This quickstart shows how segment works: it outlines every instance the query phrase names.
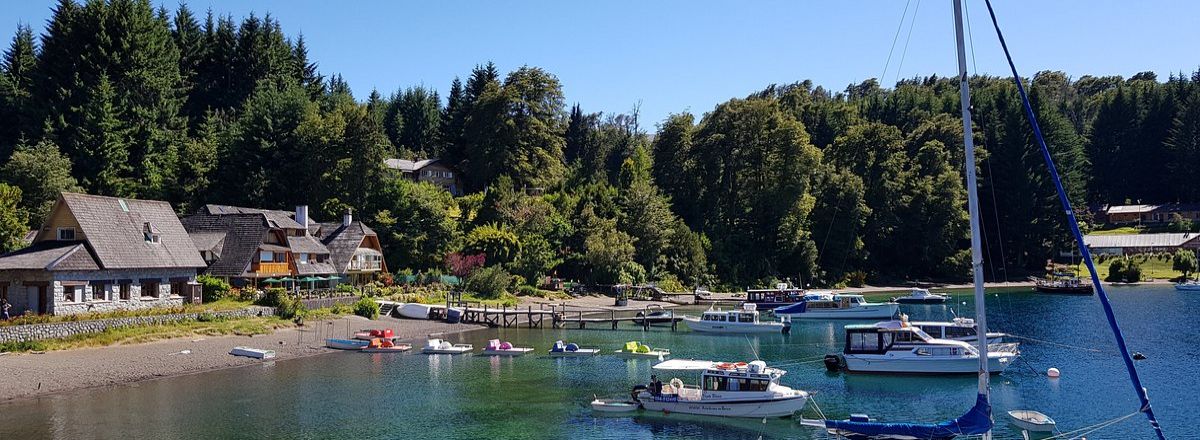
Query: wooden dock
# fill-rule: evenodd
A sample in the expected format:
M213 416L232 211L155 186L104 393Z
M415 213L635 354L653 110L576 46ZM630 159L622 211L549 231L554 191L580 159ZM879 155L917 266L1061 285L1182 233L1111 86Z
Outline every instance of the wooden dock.
M461 322L483 324L492 327L502 327L506 328L524 326L528 328L544 328L547 322L554 328L572 328L587 329L589 324L594 328L618 330L621 323L629 323L646 330L658 325L668 326L675 332L682 317L675 314L674 310L655 305L640 307L605 307L589 308L572 306L565 304L539 304L537 308L530 306L523 307L491 306L485 304L465 301L447 302L447 308L452 307L462 310ZM654 312L662 312L667 315L666 322L661 322L664 318L646 318Z

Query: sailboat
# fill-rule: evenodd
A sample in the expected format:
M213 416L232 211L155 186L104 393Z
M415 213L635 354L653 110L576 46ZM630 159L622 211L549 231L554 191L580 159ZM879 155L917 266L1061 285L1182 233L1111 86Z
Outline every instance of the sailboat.
M977 435L986 440L990 440L993 423L989 391L989 363L987 357L979 356L977 399L973 407L959 418L938 423L879 423L859 414L848 420L818 420L802 419L803 425L820 427L837 436L855 438L926 439L949 439L964 435ZM1107 297L1102 287L1093 262L1084 242L1072 209L1016 68L997 21L990 0L985 0L991 19L1013 75L1027 117L1053 180L1069 226L1089 270L1097 293L1141 404L1139 411L1145 413L1158 439L1165 439L1141 382ZM955 31L965 154L965 166L971 236L971 252L977 330L983 335L988 331L983 276L980 220L969 88L964 39L962 0L953 0L953 14ZM976 338L979 353L988 353L988 338Z

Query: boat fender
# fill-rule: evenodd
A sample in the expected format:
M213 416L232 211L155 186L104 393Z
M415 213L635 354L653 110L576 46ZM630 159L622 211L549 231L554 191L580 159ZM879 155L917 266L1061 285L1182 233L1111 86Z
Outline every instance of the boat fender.
M1052 367L1047 370L1047 376L1052 378L1056 378L1060 377L1060 370L1056 368Z
M672 378L670 382L669 382L675 394L679 394L683 387L683 382L678 378Z

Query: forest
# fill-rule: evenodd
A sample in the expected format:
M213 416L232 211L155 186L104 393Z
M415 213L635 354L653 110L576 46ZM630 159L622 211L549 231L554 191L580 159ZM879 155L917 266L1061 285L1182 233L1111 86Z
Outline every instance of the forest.
M832 91L809 81L763 86L697 115L681 112L660 121L640 121L636 107L622 114L588 112L586 103L569 103L555 74L525 65L506 72L488 61L452 80L446 96L422 86L354 95L345 79L309 58L302 35L288 35L271 15L242 17L155 8L146 0L60 0L42 32L20 25L0 64L0 251L17 250L27 229L39 225L60 191L167 200L183 215L209 203L287 210L310 204L317 219L336 219L349 208L379 233L393 272L451 272L479 263L533 285L549 276L600 284L656 282L671 286L763 286L780 279L822 287L911 280L956 280L968 277L968 229L958 85L954 79L932 76L902 80L888 88L873 79ZM1108 204L1200 201L1191 168L1200 164L1200 71L1161 78L1149 71L1126 78L1044 71L1026 79L1037 116L1085 228L1100 226L1091 213ZM987 278L1019 279L1044 267L1046 259L1072 249L1054 191L1010 77L971 77ZM458 171L467 192L461 196L399 177L383 165L390 158L440 158Z

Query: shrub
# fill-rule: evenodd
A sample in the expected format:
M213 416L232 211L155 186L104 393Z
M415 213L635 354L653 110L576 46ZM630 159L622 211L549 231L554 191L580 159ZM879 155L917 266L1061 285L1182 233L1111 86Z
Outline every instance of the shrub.
M292 296L285 290L281 288L267 288L263 297L256 302L259 305L276 308L276 315L285 319L291 319L302 313L305 309L304 305L299 299Z
M38 351L46 351L46 346L40 341L22 341L20 342L10 342L0 343L0 352L15 352Z
M356 293L355 287L351 284L339 284L335 287L335 291L339 293Z
M867 276L866 272L859 270L853 271L846 274L846 282L848 286L855 287L861 287L865 286L866 282Z
M360 298L353 306L353 311L355 315L361 316L373 320L379 318L380 309L379 304L375 301L369 298Z
M520 285L517 289L517 296L540 296L540 293L538 289L532 286L526 285Z
M475 293L479 298L488 299L497 299L506 294L512 279L511 275L499 266L492 266L476 270L469 275L466 279L464 285L465 290Z
M671 275L667 275L657 282L657 286L664 291L669 292L683 292L687 291L685 287L680 281Z
M213 302L221 299L227 296L231 290L231 286L223 280L209 275L198 275L195 280L202 286L202 298L203 302Z

